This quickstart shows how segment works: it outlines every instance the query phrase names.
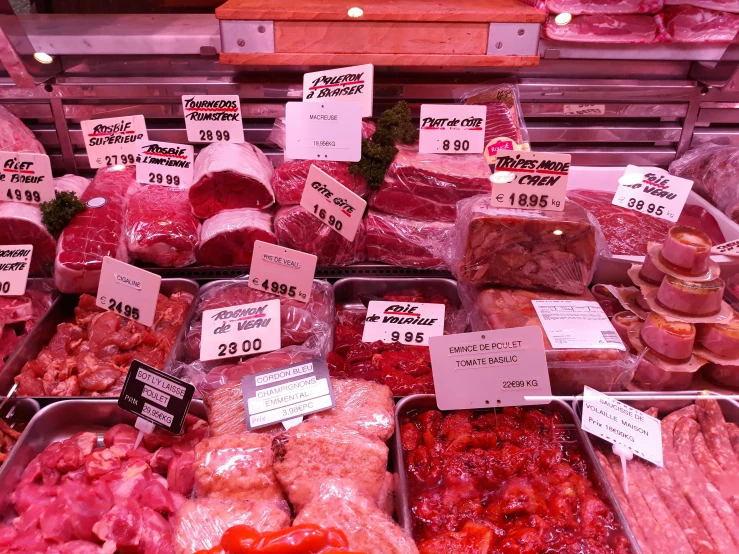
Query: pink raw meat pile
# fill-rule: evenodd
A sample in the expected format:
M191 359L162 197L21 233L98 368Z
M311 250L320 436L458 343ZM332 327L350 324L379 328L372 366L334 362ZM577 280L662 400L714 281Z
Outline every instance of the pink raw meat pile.
M25 294L21 296L0 296L0 369L1 371L9 355L34 326L40 317L44 315L51 305L52 297L46 286L29 282Z
M27 466L10 499L18 515L11 526L0 528L0 550L5 554L108 554L114 552L133 554L173 554L173 527L169 520L186 501L194 486L194 448L207 434L207 423L193 416L187 416L185 433L179 437L159 430L145 436L141 447L133 449L138 431L129 425L119 424L108 430L103 437L104 447L98 445L98 436L91 432L81 432L65 440L52 443Z

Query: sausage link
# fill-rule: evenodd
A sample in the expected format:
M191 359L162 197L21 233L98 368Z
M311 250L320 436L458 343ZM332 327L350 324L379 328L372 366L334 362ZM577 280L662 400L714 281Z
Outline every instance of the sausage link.
M730 441L737 459L739 459L739 426L733 423L727 423L726 425L728 432Z
M726 423L718 401L712 398L698 399L696 403L698 419L704 436L709 449L723 470L730 473L735 476L739 476L739 462L726 432Z
M735 488L733 482L736 478L724 472L720 465L713 457L710 451L703 433L699 433L694 436L692 447L693 456L705 477L711 482L727 501L732 508L735 514L739 515L739 496L732 490Z

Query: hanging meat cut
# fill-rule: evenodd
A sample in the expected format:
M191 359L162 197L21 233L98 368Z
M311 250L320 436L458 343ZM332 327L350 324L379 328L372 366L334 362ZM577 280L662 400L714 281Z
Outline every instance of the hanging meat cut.
M261 150L248 143L236 143L217 142L209 145L198 154L194 164L193 184L189 187L189 197L194 215L202 219L211 217L224 209L250 208L263 209L272 205L275 199L270 180L273 170L272 165Z
M63 232L58 242L55 266L55 282L58 289L65 293L95 293L98 285L103 258L109 256L127 262L129 259L126 247L124 230L125 216L130 198L140 187L135 178L135 166L115 166L100 169L80 200L88 205L86 210L76 215Z
M199 246L196 255L199 264L209 266L239 266L250 265L253 252L254 244L257 240L276 245L277 240L272 229L272 213L250 209L235 209L225 210L208 219L203 223Z
M163 267L183 267L195 263L195 249L198 243L200 231L200 222L191 214L187 191L177 188L153 185L148 185L132 196L126 215L126 242L129 253L133 259Z
M660 16L663 20L666 31L671 41L681 43L727 43L732 41L739 31L739 14L726 13L703 9L692 6L673 6L665 9Z
M666 1L662 0L546 0L546 7L549 11L556 14L563 13L570 13L571 15L592 14L627 14L658 13L663 7Z
M583 15L575 16L569 24L563 25L557 24L551 15L544 26L544 36L552 40L575 42L622 43L651 43L657 39L658 27L654 17L646 15Z

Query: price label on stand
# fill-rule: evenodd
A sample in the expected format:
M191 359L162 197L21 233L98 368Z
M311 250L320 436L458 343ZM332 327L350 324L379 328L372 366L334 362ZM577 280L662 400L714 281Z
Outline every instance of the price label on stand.
M354 240L366 207L366 201L354 193L320 169L312 165L309 170L301 199L300 205L320 220L349 241Z
M52 200L56 197L49 157L44 154L5 152L0 152L0 162L2 169L0 173L0 189L2 193L0 200L36 204Z
M281 348L280 329L280 300L270 300L261 302L245 304L203 311L200 356L201 361L215 360L269 352Z
M316 256L256 240L250 267L250 274L248 280L248 286L253 289L267 292L308 303L310 298L317 262Z
M497 155L495 171L492 177L493 184L492 203L493 207L560 211L564 210L571 157L569 154L554 154L522 151L508 154L500 150Z
M103 119L87 120L80 123L91 168L96 168L119 165L134 165L137 153L136 142L142 140L149 140L144 119L142 115Z
M612 444L627 448L635 454L663 468L663 458L661 424L659 420L645 413L595 390L585 385L584 389L582 417L582 429L603 439Z
M0 245L0 296L19 296L25 293L32 256L33 249L33 245Z
M532 304L546 333L553 348L584 349L609 349L626 350L618 334L600 305L594 301L564 300L532 300Z
M141 183L156 185L183 187L189 187L192 181L194 157L194 149L192 145L184 145L164 142L138 141L137 145L136 170L136 180Z
M96 302L97 306L147 326L153 326L156 307L162 277L107 256L103 260Z
M419 139L419 153L467 154L477 154L483 152L485 135L486 113L486 107L475 105L452 105L422 104L421 109L421 121Z
M187 132L188 142L224 142L241 143L245 142L240 105L240 99L238 95L182 95L183 110Z
M612 200L612 204L673 222L677 222L693 185L692 181L674 176L658 168L645 168L629 165L624 174L619 180L619 186Z
M715 254L731 256L739 256L739 240L736 240L717 245L712 248L712 253Z
M563 108L565 115L605 115L605 105L585 104L565 104Z
M491 408L509 406L547 404L551 402L551 389L542 332L538 326L522 327L433 337L429 343L438 409L445 410Z
M303 102L359 102L362 107L362 117L371 117L373 108L373 88L374 66L370 64L362 65L304 74L303 85Z
M335 399L330 379L328 367L324 359L314 359L308 362L303 362L242 377L242 387L247 428L250 431L282 422L286 423L298 418L335 407Z
M180 434L194 394L194 386L170 375L157 370L137 360L133 360L129 370L121 393L118 400L118 406L174 434Z
M370 301L368 307L363 334L362 341L369 343L379 341L387 343L398 342L405 344L428 346L430 337L442 335L444 331L445 306L443 304L385 301Z
M355 162L361 159L362 108L360 103L312 102L289 102L286 106L286 144L285 157L293 159L324 160Z

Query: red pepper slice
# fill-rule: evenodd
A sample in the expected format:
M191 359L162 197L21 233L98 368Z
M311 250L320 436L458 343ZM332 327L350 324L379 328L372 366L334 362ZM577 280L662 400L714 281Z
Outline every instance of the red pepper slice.
M328 531L317 525L305 524L266 534L251 549L250 554L318 554L328 546L335 546L329 543L329 535L334 543L340 543L345 537L337 530Z
M223 535L221 541L221 547L225 550L225 554L250 554L252 546L261 539L261 534L252 527L245 525L237 525L228 529Z

